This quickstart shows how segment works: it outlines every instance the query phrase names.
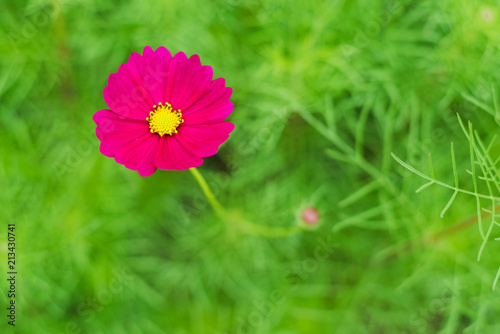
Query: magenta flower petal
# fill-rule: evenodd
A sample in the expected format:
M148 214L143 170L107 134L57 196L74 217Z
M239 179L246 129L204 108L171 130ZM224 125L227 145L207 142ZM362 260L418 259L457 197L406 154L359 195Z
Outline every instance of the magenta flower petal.
M182 170L198 166L203 163L203 158L215 154L234 128L233 123L223 122L235 108L230 100L232 89L225 86L225 80L221 78L212 81L213 72L211 66L202 66L198 56L194 55L188 59L184 53L180 52L173 56L166 48L161 47L154 51L149 47L145 47L142 55L133 52L127 63L121 65L116 73L110 74L107 85L103 91L104 99L110 110L100 110L92 117L97 125L96 134L101 142L100 152L109 157L114 157L116 161L130 169L137 170L141 176L148 176L154 173L157 168L167 170Z
M155 52L149 47L145 47L143 56L137 53L133 53L128 60L130 65L129 69L133 75L135 82L140 82L143 87L147 89L151 97L151 101L155 104L161 102L165 102L165 87L169 74L168 70L172 57L167 49L162 47ZM151 107L148 112L151 110Z
M219 148L219 146L229 138L229 134L234 130L234 124L229 122L223 122L221 123L206 125L185 125L180 129L178 138L181 143L187 150L200 157L207 157L216 154Z
M179 108L177 101L172 101L172 97L174 91L177 87L177 85L183 85L184 81L179 79L183 75L184 65L187 61L187 56L183 52L179 52L174 56L169 64L168 72L165 89L165 98L171 101L169 103L173 104L174 110Z
M115 157L116 162L125 165L128 169L137 170L141 176L148 176L154 173L157 169L154 163L155 156L161 139L158 135L152 137L151 133L144 133L142 136L131 142L125 147L116 152Z
M94 115L93 120L97 124L96 133L99 140L101 141L100 150L102 154L109 157L113 157L117 151L126 146L132 141L149 131L148 123L145 121L139 121L122 117L109 110L100 110Z
M213 73L211 66L202 66L198 55L194 55L188 59L184 58L183 64L179 68L173 81L177 83L169 94L171 100L175 102L174 108L178 108L182 110L184 115L188 111L190 106L203 97L211 85Z
M184 119L191 124L207 124L220 122L226 119L232 111L234 106L229 99L232 93L232 89L228 87L225 87L225 79L220 78L213 81L205 95L188 108L183 111Z
M199 166L203 163L203 159L190 153L187 149L182 146L176 136L163 138L160 143L160 146L157 152L154 163L158 168L168 170L183 170Z
M154 104L148 91L138 82L134 81L132 73L135 71L130 69L131 65L128 63L121 65L117 73L110 74L108 81L108 85L104 88L103 93L104 99L109 108L114 112L124 117L140 120L143 120L147 117L152 105Z

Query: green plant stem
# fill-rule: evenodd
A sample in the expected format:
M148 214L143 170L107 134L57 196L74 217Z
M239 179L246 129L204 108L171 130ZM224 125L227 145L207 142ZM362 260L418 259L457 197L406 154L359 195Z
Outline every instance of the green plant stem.
M196 180L199 184L202 190L208 201L214 210L219 216L225 220L227 216L227 214L225 210L218 201L215 197L213 193L202 175L201 174L196 168L190 168L189 170L195 178Z
M205 179L196 168L189 168L190 171L200 186L205 196L215 212L222 220L232 226L236 226L241 230L249 234L272 238L287 237L296 234L303 229L298 225L287 227L271 227L255 224L240 217L236 214L232 214L225 209L221 205L214 195Z
M235 221L239 228L249 234L253 235L262 236L270 238L274 238L287 237L296 234L301 231L303 231L301 227L297 225L289 227L270 227L261 225L257 225L251 222L244 220Z

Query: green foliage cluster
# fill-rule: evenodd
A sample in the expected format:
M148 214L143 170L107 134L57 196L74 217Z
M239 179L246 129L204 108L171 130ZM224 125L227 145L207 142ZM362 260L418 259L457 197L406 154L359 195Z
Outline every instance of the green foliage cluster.
M500 186L498 171L499 142L494 140L500 126L497 85L500 80L500 7L496 1L460 0L366 0L298 1L282 0L160 1L7 0L0 4L0 227L0 257L7 263L7 223L16 223L18 272L16 333L171 333L176 334L307 333L500 333L498 291L491 290L498 278L498 206ZM233 215L267 227L288 227L296 225L302 209L313 205L322 215L319 228L273 239L249 234L230 221L220 221L189 172L158 172L146 179L99 154L92 114L106 107L101 94L109 75L134 52L141 52L145 45L166 47L173 53L196 54L233 88L234 111L229 120L237 125L229 141L199 168L219 200ZM6 280L0 282L0 305L8 303ZM1 333L12 331L2 313ZM429 187L421 192L422 178L427 179Z

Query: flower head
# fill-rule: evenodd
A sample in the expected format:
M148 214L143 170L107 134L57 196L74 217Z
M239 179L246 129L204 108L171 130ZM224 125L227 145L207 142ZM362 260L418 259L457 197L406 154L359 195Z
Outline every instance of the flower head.
M127 63L121 65L116 73L109 74L108 84L103 91L104 99L109 109L99 110L92 119L97 123L96 134L101 143L100 150L103 155L114 158L119 163L130 169L138 171L141 176L148 176L154 173L157 168L165 170L183 170L202 165L203 158L216 154L219 146L228 139L230 133L234 128L234 124L224 121L234 109L230 97L233 89L225 86L225 80L221 78L212 81L213 74L211 66L202 66L198 55L194 55L188 59L184 53L180 52L172 56L166 48L161 47L154 51L147 46L141 55L133 52Z

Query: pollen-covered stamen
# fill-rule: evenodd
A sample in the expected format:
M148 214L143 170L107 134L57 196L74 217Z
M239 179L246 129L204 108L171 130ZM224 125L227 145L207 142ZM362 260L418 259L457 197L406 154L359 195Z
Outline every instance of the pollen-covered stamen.
M149 112L149 117L145 118L149 122L150 132L153 133L157 133L161 136L166 134L171 135L175 133L178 133L177 128L183 122L181 110L174 111L169 103L166 103L164 106L161 102L157 105L153 105L154 111Z

